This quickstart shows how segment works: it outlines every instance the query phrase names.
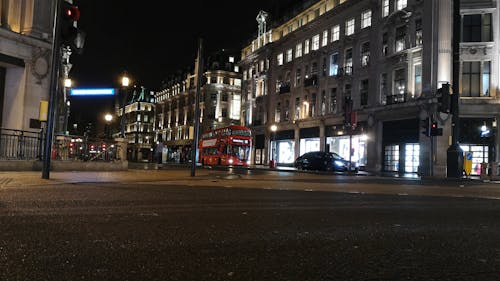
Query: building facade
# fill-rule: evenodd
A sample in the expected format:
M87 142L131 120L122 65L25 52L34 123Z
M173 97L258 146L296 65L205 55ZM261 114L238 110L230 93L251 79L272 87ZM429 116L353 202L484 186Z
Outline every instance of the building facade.
M153 161L154 149L154 141L155 133L154 129L155 111L155 104L154 93L141 86L135 86L130 89L126 88L120 89L121 93L115 103L115 115L120 120L121 132L115 133L115 137L120 136L123 132L125 140L127 144L127 160L135 162L148 162Z
M254 163L263 164L273 158L281 165L291 165L296 157L306 152L317 150L338 152L341 156L358 162L365 169L372 172L417 173L424 175L446 176L447 153L452 133L451 115L439 112L437 90L445 83L453 84L453 0L328 0L324 1L306 1L284 22L270 25L267 13L261 11L257 18L259 28L257 36L242 51L240 64L242 72L242 124L252 127L255 136ZM473 159L473 174L478 174L480 163L499 162L498 121L500 117L499 20L499 0L461 1L460 8L461 25L459 91L460 120L458 140L463 152L471 152ZM422 134L422 121L428 118L435 121L443 130L442 136L429 136ZM351 126L345 122L346 104L352 100ZM481 128L489 130L490 134L481 134ZM270 129L273 124L278 128L274 133Z
M155 94L156 104L155 132L157 142L162 142L164 146L164 161L173 162L185 162L190 160L193 150L195 106L197 76L194 71L187 71L174 77L165 82L163 88ZM200 133L206 130L231 125L239 125L241 110L241 75L236 64L240 57L227 50L221 50L210 55L204 59L203 78L200 87L199 105L200 109Z
M35 130L40 128L39 115L40 101L49 101L50 75L50 67L52 48L52 31L54 10L52 1L20 0L0 0L0 124L2 128L18 130Z

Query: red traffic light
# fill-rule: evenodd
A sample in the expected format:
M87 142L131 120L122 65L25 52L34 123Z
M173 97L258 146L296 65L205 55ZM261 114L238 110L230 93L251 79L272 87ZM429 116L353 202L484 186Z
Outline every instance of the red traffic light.
M64 14L66 17L67 18L74 21L78 21L80 17L80 12L77 6L69 6L65 8L64 13Z
M431 128L434 129L436 129L438 126L437 122L432 122Z

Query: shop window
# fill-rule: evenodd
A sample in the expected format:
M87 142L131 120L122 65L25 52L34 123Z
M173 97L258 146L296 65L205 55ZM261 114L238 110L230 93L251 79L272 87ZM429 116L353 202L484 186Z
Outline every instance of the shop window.
M418 144L405 144L405 167L404 171L407 173L416 173L418 172L420 152L420 145Z
M395 172L399 171L399 158L400 160L399 151L399 145L386 145L384 151L384 171L388 171Z

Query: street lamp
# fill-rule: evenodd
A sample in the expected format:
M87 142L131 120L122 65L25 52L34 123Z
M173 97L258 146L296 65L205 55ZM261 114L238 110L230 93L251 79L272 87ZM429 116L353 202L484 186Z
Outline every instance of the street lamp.
M64 79L64 103L65 109L64 116L63 133L65 136L68 132L68 122L70 111L70 104L68 92L68 89L72 87L72 80L68 77Z
M124 138L125 138L125 117L126 97L126 88L129 86L130 80L126 73L122 76L121 80L122 92L122 100L121 105L122 109L121 120L121 137Z
M110 124L113 118L114 117L110 114L109 113L105 114L104 118L106 122L105 130L106 138L108 138L108 140L111 136L110 135Z
M270 166L271 168L275 168L276 167L275 157L276 144L275 141L276 133L277 129L278 129L276 124L272 124L270 128L271 132L271 157Z

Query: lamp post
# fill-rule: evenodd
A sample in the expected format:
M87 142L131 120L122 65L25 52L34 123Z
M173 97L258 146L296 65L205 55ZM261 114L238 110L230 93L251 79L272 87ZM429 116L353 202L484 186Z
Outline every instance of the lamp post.
M121 105L122 109L121 120L121 137L124 138L125 138L125 117L126 97L126 90L129 85L130 81L129 77L125 74L122 77L121 81L122 91L122 100Z
M63 131L64 135L68 134L68 122L70 111L70 101L68 95L68 89L72 87L72 80L69 78L65 78L64 81L64 92L65 112L65 116L63 127Z
M105 114L104 118L106 122L105 125L105 134L107 139L111 138L110 131L110 124L113 118L114 117L110 114L108 113L106 114Z
M270 128L271 132L271 143L270 141L271 149L271 155L270 168L274 168L276 167L275 156L276 145L275 141L277 128L277 125L273 124Z

